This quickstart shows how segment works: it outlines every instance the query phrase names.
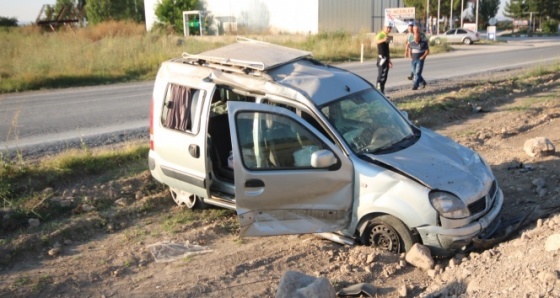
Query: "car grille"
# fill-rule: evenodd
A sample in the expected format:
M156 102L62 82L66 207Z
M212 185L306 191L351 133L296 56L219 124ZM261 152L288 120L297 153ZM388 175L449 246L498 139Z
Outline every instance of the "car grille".
M496 193L497 188L496 181L493 181L489 192L487 196L483 196L478 200L468 205L468 208L471 214L472 215L476 214L485 210L486 208L487 202L486 198L488 197L490 202L492 202Z

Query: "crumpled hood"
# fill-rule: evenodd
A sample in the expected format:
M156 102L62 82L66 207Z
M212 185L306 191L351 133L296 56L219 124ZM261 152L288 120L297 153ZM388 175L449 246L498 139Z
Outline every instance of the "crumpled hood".
M422 127L422 134L419 140L413 145L403 150L388 154L374 155L368 155L374 159L383 162L421 181L430 188L447 191L456 195L468 204L485 195L494 178L492 172L482 161L477 153L443 136Z

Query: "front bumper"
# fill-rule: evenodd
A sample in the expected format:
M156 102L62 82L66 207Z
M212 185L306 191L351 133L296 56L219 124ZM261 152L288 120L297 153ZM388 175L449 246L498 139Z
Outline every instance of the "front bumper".
M422 239L423 244L435 250L453 251L469 244L475 237L484 232L496 221L503 205L503 200L504 200L502 191L498 188L492 207L484 216L462 227L450 229L446 229L440 226L432 226L418 227L417 229Z

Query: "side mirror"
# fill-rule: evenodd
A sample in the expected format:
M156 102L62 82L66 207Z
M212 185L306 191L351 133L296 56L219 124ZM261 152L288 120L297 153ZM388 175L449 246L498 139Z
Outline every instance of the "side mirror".
M337 160L334 154L334 153L329 150L325 149L324 149L313 152L311 156L311 166L315 168L327 168L337 163Z

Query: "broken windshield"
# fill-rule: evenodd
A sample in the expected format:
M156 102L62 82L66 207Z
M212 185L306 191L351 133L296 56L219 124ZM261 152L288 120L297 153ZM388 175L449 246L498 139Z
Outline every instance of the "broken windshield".
M399 150L407 147L414 143L417 138L418 134L393 105L392 105L380 94L372 89L368 89L363 91L348 95L321 108L322 112L343 138L352 150L356 154L367 153L380 153Z

